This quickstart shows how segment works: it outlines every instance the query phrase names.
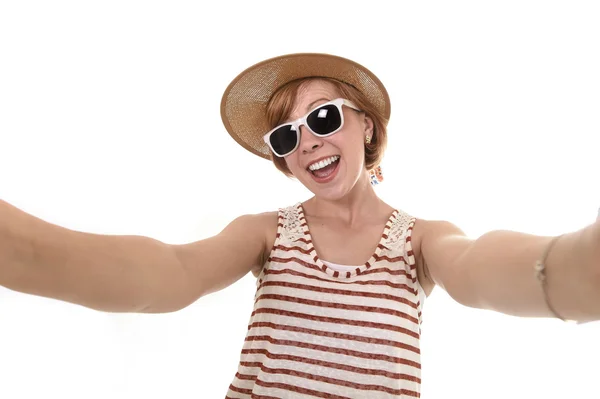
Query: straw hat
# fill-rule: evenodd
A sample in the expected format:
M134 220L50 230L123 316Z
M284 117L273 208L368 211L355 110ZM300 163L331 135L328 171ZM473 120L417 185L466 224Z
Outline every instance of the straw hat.
M266 117L267 104L276 90L288 82L305 77L329 77L349 84L361 91L374 106L388 119L390 115L390 102L388 93L379 79L370 71L356 62L340 57L327 54L309 53L298 53L268 59L252 66L244 71L231 82L225 91L221 103L221 118L228 132L238 143L251 152L265 159L271 159L270 149L263 140L263 135L271 129Z

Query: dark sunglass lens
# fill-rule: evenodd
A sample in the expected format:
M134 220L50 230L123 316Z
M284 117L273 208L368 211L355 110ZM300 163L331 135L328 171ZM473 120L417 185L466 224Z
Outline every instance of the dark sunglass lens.
M330 104L319 108L312 112L307 118L307 124L314 133L322 135L328 134L340 128L341 124L341 116L338 109L335 105Z
M279 155L284 155L291 151L295 148L297 141L297 134L295 128L291 125L287 125L281 127L275 131L271 134L269 139L272 147L275 152Z

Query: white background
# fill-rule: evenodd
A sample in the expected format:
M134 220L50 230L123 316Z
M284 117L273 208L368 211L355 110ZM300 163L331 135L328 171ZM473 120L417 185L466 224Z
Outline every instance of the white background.
M293 52L328 52L347 57L367 66L385 83L393 100L388 151L383 165L386 182L376 189L387 202L418 217L451 220L474 238L492 229L509 229L547 236L576 230L594 221L600 201L598 142L600 135L600 7L593 1L414 2L364 1L241 2L122 1L1 1L0 6L0 198L44 220L76 230L105 234L145 235L173 244L195 241L216 234L237 215L274 210L307 199L311 194L297 182L284 177L267 161L254 156L235 143L221 125L219 108L222 91L239 72L262 59ZM0 398L223 398L235 373L252 305L254 278L250 274L227 289L204 298L180 312L162 315L110 314L0 288ZM598 398L599 323L573 327L555 320L525 319L461 307L437 287L425 304L422 344L423 398Z

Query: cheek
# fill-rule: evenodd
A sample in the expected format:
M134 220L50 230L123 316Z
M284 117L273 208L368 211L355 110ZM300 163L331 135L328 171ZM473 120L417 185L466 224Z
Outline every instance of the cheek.
M364 146L361 137L355 134L350 136L350 134L345 137L341 135L335 138L335 141L332 141L332 144L340 150L346 158L351 159L359 159L364 153Z
M284 158L285 163L287 167L295 176L297 172L298 172L300 167L298 161L298 157L297 159L296 153L294 153L289 156Z

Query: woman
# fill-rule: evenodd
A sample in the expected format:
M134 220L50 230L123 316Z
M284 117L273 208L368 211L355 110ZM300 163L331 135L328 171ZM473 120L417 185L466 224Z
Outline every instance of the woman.
M43 222L3 202L0 213L0 284L19 291L65 300L99 310L131 312L167 312L182 309L202 296L226 287L252 270L258 281L255 302L238 369L226 396L230 398L370 398L419 397L420 387L420 324L423 301L437 283L461 304L529 317L556 317L584 321L600 319L600 222L559 237L541 237L506 231L492 231L475 240L467 239L460 229L448 222L420 220L379 200L371 184L385 149L390 102L383 84L367 69L349 60L324 54L297 54L273 58L247 69L230 84L223 97L221 111L226 129L238 143L263 158L271 158L279 170L298 179L315 197L272 213L241 216L212 238L185 245L167 245L145 237L102 236L72 231Z

